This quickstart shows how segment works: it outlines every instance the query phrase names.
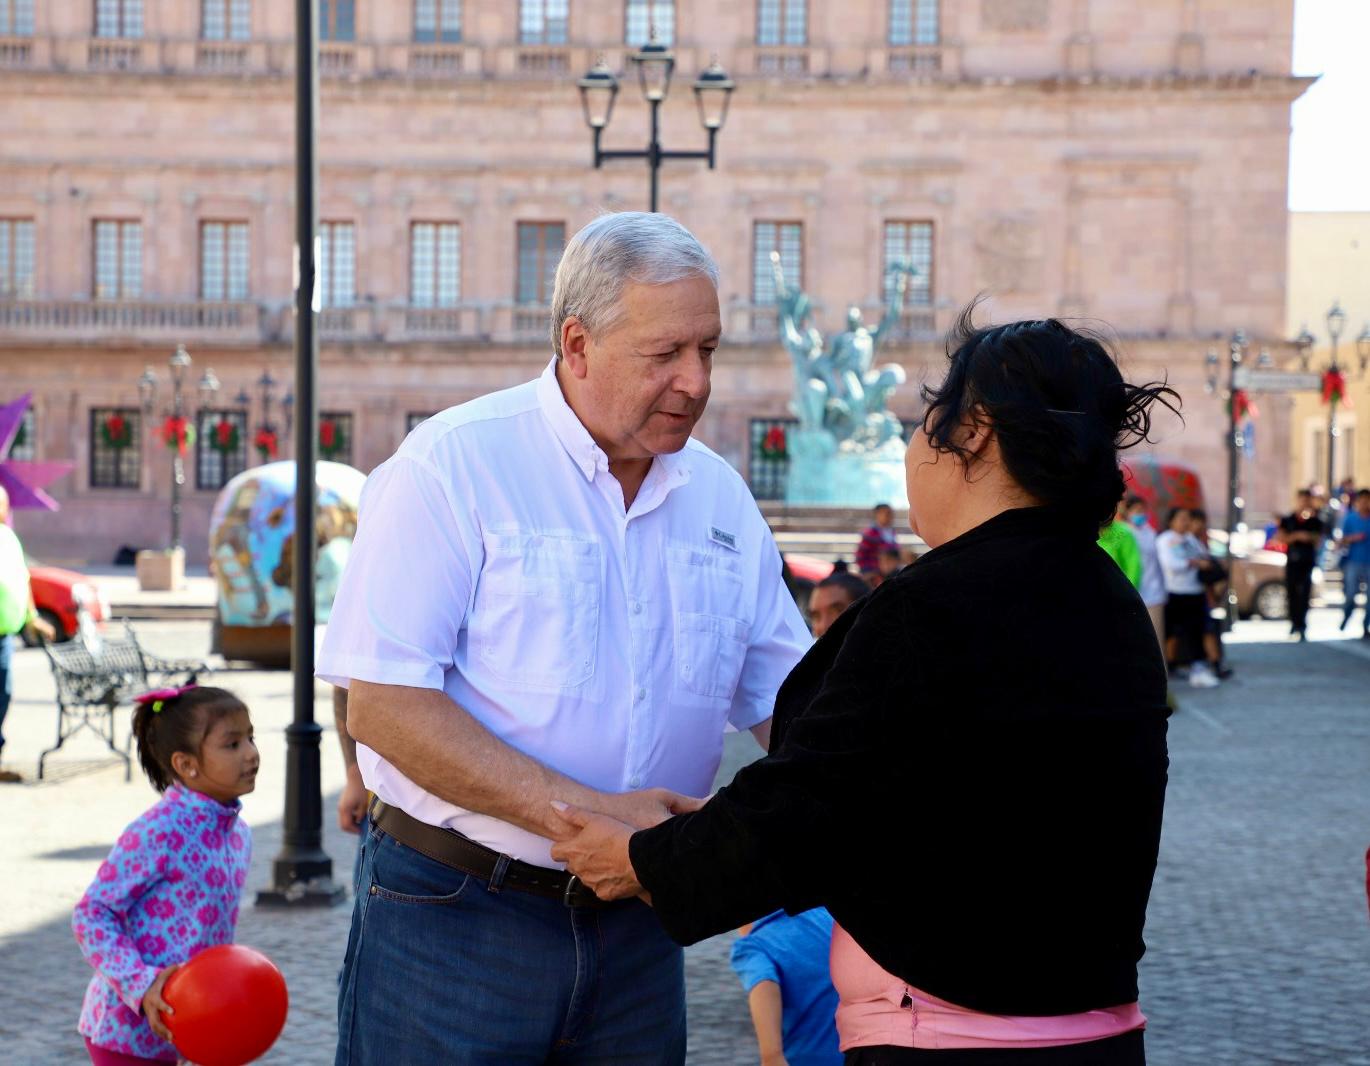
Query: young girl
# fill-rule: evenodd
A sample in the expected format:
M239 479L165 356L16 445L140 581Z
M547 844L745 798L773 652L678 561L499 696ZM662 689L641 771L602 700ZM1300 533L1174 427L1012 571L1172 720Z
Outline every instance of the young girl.
M88 985L78 1026L95 1066L121 1066L149 1062L174 1062L179 1060L160 1012L172 1013L160 995L169 973L203 948L232 942L250 856L250 832L239 817L240 797L254 790L259 759L247 706L225 689L191 685L138 696L132 722L141 766L162 798L123 832L74 912L73 929L80 949L97 973Z

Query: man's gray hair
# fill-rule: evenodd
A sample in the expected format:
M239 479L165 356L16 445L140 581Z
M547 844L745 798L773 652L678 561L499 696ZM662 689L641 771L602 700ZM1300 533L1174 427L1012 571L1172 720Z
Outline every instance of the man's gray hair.
M714 260L693 234L671 217L657 213L625 212L602 215L582 228L566 246L556 272L551 315L551 334L554 351L560 358L562 326L568 318L575 315L591 336L612 328L620 319L622 291L628 282L651 285L667 284L696 276L708 278L716 288L720 273Z

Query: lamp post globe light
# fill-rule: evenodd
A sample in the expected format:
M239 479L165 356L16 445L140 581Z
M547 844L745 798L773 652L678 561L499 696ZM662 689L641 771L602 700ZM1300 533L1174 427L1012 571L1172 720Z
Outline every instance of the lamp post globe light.
M606 160L625 159L646 160L649 173L649 210L656 213L659 202L659 172L662 161L670 159L706 160L710 170L715 167L717 137L726 120L730 95L736 86L716 61L698 75L692 86L701 124L708 135L708 149L691 151L664 150L660 143L659 109L668 96L675 66L674 54L654 38L629 56L636 69L641 91L650 108L650 137L646 148L637 150L609 150L602 147L602 135L612 118L615 101L620 88L618 80L601 58L578 82L585 121L592 134L595 168L599 169Z
M179 345L168 361L172 391L171 402L165 426L168 444L172 449L171 526L170 547L173 552L182 550L181 521L181 492L185 482L184 454L190 440L190 427L195 423L198 412L187 410L184 392L186 379L193 362L183 344ZM149 417L155 408L159 382L156 372L148 365L137 382L142 412ZM199 409L209 406L221 385L212 369L206 369L197 386Z
M1356 346L1360 370L1363 375L1370 367L1370 323L1366 323L1356 339Z

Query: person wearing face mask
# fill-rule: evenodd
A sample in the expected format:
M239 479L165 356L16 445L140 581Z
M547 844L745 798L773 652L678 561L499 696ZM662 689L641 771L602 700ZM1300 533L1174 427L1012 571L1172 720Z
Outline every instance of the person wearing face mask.
M1146 501L1138 495L1129 495L1125 502L1126 517L1138 547L1141 563L1141 577L1138 590L1147 609L1159 644L1164 648L1165 640L1165 611L1168 595L1157 547L1157 535L1149 521Z

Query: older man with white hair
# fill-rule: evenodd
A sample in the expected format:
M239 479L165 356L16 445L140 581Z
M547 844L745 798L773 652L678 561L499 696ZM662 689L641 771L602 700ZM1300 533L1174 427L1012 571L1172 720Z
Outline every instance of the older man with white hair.
M750 729L765 747L775 692L810 640L782 581L780 558L768 529L739 474L690 436L709 398L711 367L721 331L715 262L688 230L661 214L622 213L600 217L572 238L557 269L552 312L553 359L538 380L449 409L421 425L370 478L362 498L359 530L319 658L319 676L349 689L347 724L367 787L375 794L340 991L337 1064L683 1063L685 1043L683 958L642 900L604 904L550 858L550 835L560 826L553 801L569 801L644 828L689 808L712 787L726 728Z

